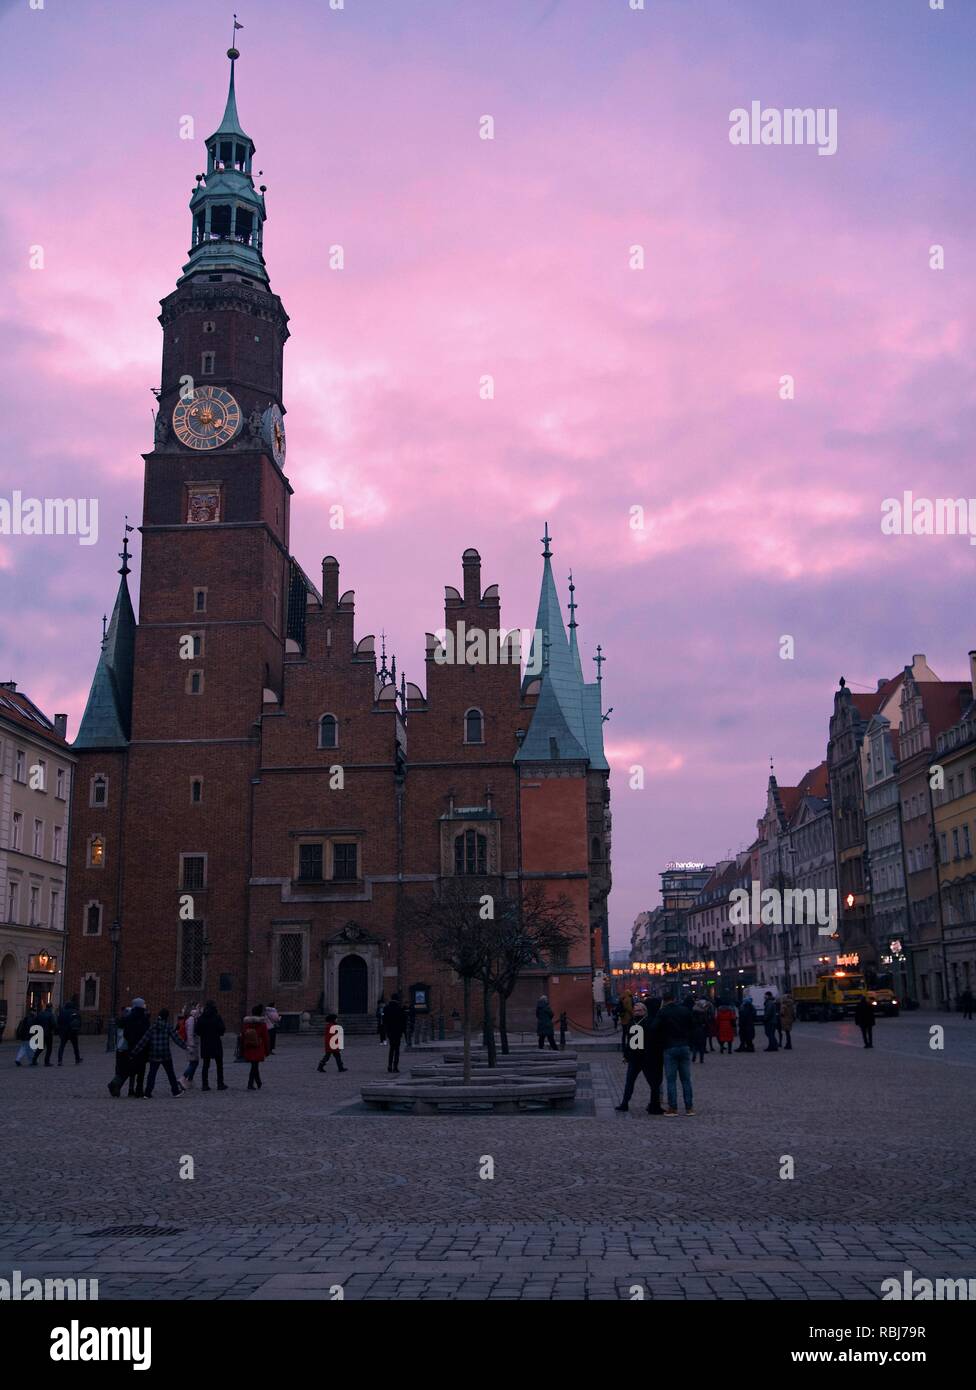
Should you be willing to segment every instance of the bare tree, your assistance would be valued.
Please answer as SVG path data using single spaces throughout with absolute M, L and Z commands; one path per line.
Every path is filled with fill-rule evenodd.
M 471 1079 L 471 983 L 484 979 L 489 936 L 494 923 L 482 917 L 484 897 L 493 898 L 487 887 L 482 891 L 481 881 L 464 878 L 443 878 L 437 895 L 425 900 L 407 900 L 404 904 L 405 923 L 414 929 L 427 946 L 434 958 L 454 971 L 462 983 L 463 1080 L 466 1084 Z
M 495 918 L 485 942 L 487 949 L 485 967 L 488 983 L 499 998 L 499 1030 L 502 1055 L 509 1054 L 507 1027 L 507 1003 L 521 974 L 532 966 L 549 965 L 563 957 L 586 930 L 577 917 L 575 907 L 565 894 L 549 898 L 542 883 L 535 880 L 524 888 L 521 899 L 508 898 L 496 903 Z

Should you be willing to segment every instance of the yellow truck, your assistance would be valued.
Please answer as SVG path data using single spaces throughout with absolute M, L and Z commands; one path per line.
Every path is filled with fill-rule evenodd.
M 866 996 L 878 1013 L 897 1015 L 898 1001 L 890 989 L 867 990 L 863 974 L 843 968 L 837 968 L 818 975 L 817 985 L 796 987 L 792 991 L 799 1019 L 829 1020 L 851 1017 L 860 999 Z

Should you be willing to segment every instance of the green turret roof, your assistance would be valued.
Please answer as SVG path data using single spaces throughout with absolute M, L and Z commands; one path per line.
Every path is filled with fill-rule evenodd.
M 244 132 L 240 124 L 236 102 L 235 79 L 235 63 L 239 52 L 235 49 L 231 49 L 227 51 L 231 62 L 231 66 L 228 95 L 223 116 L 219 126 L 210 139 L 214 138 L 214 135 L 231 134 L 250 141 L 250 137 Z
M 101 652 L 83 717 L 73 747 L 77 749 L 116 748 L 127 746 L 131 730 L 131 715 L 136 622 L 127 585 L 128 563 L 127 540 L 124 545 L 120 584 L 111 621 L 103 638 Z

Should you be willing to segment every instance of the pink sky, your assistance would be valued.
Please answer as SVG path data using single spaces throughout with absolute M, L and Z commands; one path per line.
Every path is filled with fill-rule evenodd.
M 385 629 L 408 678 L 423 680 L 423 633 L 442 625 L 443 584 L 459 582 L 461 550 L 476 545 L 510 626 L 533 623 L 543 522 L 550 521 L 558 580 L 574 569 L 584 659 L 603 643 L 614 818 L 613 944 L 624 946 L 634 914 L 657 903 L 657 872 L 669 858 L 712 860 L 751 841 L 772 753 L 784 784 L 823 756 L 836 678 L 869 689 L 923 650 L 940 676 L 964 676 L 976 629 L 969 621 L 976 550 L 962 537 L 882 537 L 881 500 L 907 489 L 928 497 L 969 495 L 973 410 L 973 105 L 964 60 L 976 37 L 976 6 L 898 0 L 878 6 L 650 0 L 641 14 L 622 0 L 348 0 L 340 12 L 317 0 L 240 5 L 239 109 L 268 186 L 267 267 L 292 319 L 285 375 L 294 552 L 314 579 L 324 553 L 335 552 L 356 595 L 359 634 Z M 0 495 L 98 497 L 100 542 L 0 536 L 0 672 L 76 730 L 114 594 L 122 514 L 137 522 L 161 345 L 157 302 L 172 289 L 190 245 L 187 201 L 225 97 L 231 8 L 199 0 L 149 4 L 0 0 L 0 59 L 7 110 L 0 217 L 0 346 L 7 443 Z M 837 107 L 839 151 L 730 145 L 729 112 L 756 99 L 775 107 Z M 945 245 L 946 270 L 928 269 L 931 244 Z M 331 504 L 345 507 L 345 531 L 328 530 Z M 644 764 L 645 790 L 629 789 L 627 768 Z M 328 269 L 330 244 L 344 246 L 346 269 Z M 795 636 L 796 660 L 778 659 L 783 633 Z M 778 396 L 782 374 L 795 376 L 796 400 Z M 482 374 L 495 377 L 495 400 L 478 398 Z M 644 246 L 646 269 L 628 268 L 631 245 Z M 484 114 L 495 118 L 496 139 L 477 138 Z M 646 530 L 629 529 L 631 507 L 644 507 Z M 27 268 L 33 245 L 44 246 L 44 270 Z M 183 115 L 195 119 L 195 140 L 178 138 Z

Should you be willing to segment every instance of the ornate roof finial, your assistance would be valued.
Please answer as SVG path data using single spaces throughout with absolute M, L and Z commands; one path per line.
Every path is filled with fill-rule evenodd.
M 545 522 L 544 535 L 541 539 L 544 546 L 543 553 L 544 558 L 551 558 L 551 554 L 550 543 L 551 539 L 548 528 L 548 522 Z
M 379 674 L 381 677 L 388 676 L 388 671 L 386 661 L 385 630 L 381 630 L 381 662 Z
M 396 658 L 394 653 L 392 658 L 391 667 L 391 680 L 394 685 L 396 685 Z
M 568 606 L 570 613 L 570 620 L 569 624 L 570 628 L 576 628 L 575 612 L 577 605 L 574 599 L 575 587 L 573 580 L 572 570 L 569 574 L 569 586 L 570 600 Z
M 602 683 L 602 665 L 606 659 L 602 653 L 602 646 L 598 644 L 597 649 L 597 653 L 592 659 L 597 665 L 598 670 L 597 679 L 597 684 Z
M 103 646 L 106 640 L 107 632 L 107 615 L 103 614 L 102 622 L 103 626 L 102 641 Z
M 123 550 L 118 554 L 123 563 L 118 573 L 124 577 L 130 573 L 129 565 L 128 534 L 135 529 L 128 524 L 127 514 L 125 518 L 123 545 Z

